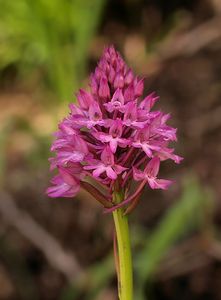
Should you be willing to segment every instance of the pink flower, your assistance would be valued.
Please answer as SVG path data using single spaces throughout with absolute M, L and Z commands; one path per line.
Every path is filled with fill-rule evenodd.
M 53 197 L 74 197 L 79 191 L 80 187 L 79 180 L 73 176 L 66 170 L 65 169 L 60 167 L 58 170 L 59 170 L 59 175 L 55 176 L 51 181 L 52 184 L 54 184 L 54 186 L 48 188 L 47 191 L 48 196 Z
M 114 153 L 115 153 L 117 149 L 118 145 L 120 146 L 118 147 L 124 148 L 128 146 L 131 143 L 130 140 L 121 137 L 123 132 L 123 127 L 122 122 L 120 119 L 116 119 L 112 124 L 110 127 L 109 132 L 110 133 L 100 132 L 94 132 L 93 135 L 95 137 L 99 140 L 104 143 L 108 143 L 113 154 Z
M 133 175 L 135 180 L 138 181 L 143 181 L 148 182 L 149 186 L 153 189 L 167 189 L 172 182 L 173 181 L 161 179 L 157 179 L 157 176 L 159 171 L 160 163 L 160 159 L 157 157 L 153 157 L 148 163 L 144 170 L 145 171 L 138 170 L 137 168 L 133 167 Z
M 144 80 L 134 75 L 131 69 L 127 66 L 118 52 L 112 46 L 105 49 L 102 57 L 90 79 L 90 92 L 80 89 L 77 95 L 77 104 L 70 104 L 70 113 L 59 125 L 51 149 L 56 155 L 50 159 L 51 170 L 57 170 L 58 174 L 52 180 L 52 187 L 48 188 L 47 192 L 50 197 L 74 197 L 79 190 L 80 186 L 86 189 L 101 203 L 112 210 L 119 206 L 126 205 L 140 195 L 147 182 L 151 189 L 167 189 L 172 181 L 157 178 L 161 162 L 170 159 L 178 163 L 183 159 L 174 153 L 174 149 L 170 147 L 170 141 L 176 141 L 176 129 L 166 124 L 171 115 L 152 110 L 155 103 L 159 98 L 154 92 L 143 98 Z M 123 192 L 127 191 L 128 198 L 116 206 L 112 198 L 113 190 L 121 188 Z M 92 179 L 104 187 L 105 194 L 101 193 L 87 178 Z M 137 186 L 135 192 L 131 192 L 131 184 L 134 180 Z
M 84 158 L 88 152 L 88 148 L 87 145 L 81 137 L 75 134 L 71 134 L 73 135 L 68 135 L 66 139 L 64 138 L 60 138 L 56 140 L 53 144 L 51 148 L 52 151 L 57 151 L 57 157 L 56 157 L 58 165 L 64 166 L 69 162 L 81 162 Z
M 160 144 L 160 142 L 159 142 L 153 138 L 151 132 L 151 128 L 149 127 L 147 127 L 143 129 L 137 132 L 137 133 L 132 144 L 135 148 L 142 148 L 142 149 L 146 154 L 147 156 L 151 158 L 153 156 L 153 152 L 154 150 L 158 151 L 161 149 Z
M 88 165 L 83 168 L 86 170 L 94 170 L 92 174 L 96 178 L 101 177 L 99 176 L 106 172 L 107 177 L 111 179 L 112 180 L 116 180 L 118 175 L 122 173 L 122 171 L 126 170 L 127 169 L 119 165 L 115 164 L 114 160 L 114 156 L 112 152 L 110 147 L 106 146 L 108 147 L 105 147 L 101 154 L 101 159 L 100 161 L 95 159 L 96 160 L 91 160 L 91 164 Z
M 104 107 L 105 107 L 107 111 L 111 113 L 116 110 L 123 113 L 125 110 L 125 101 L 124 97 L 122 93 L 122 90 L 118 88 L 113 95 L 113 96 L 110 102 L 104 103 Z

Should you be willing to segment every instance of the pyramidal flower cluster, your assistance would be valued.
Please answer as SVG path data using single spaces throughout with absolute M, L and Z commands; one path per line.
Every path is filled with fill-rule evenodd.
M 51 197 L 74 197 L 82 186 L 109 210 L 113 210 L 134 200 L 141 195 L 143 189 L 146 185 L 153 189 L 167 189 L 172 181 L 158 178 L 160 163 L 165 160 L 170 159 L 179 164 L 182 158 L 174 153 L 174 149 L 169 147 L 169 143 L 176 140 L 176 129 L 166 124 L 171 115 L 158 111 L 151 110 L 158 98 L 154 92 L 143 98 L 144 79 L 137 77 L 125 63 L 119 53 L 112 46 L 105 49 L 103 55 L 90 79 L 90 92 L 80 89 L 77 95 L 78 104 L 70 104 L 70 114 L 58 125 L 59 129 L 55 134 L 55 139 L 50 150 L 55 152 L 55 156 L 50 159 L 51 169 L 56 169 L 59 173 L 51 180 L 52 186 L 47 189 L 47 194 Z M 111 197 L 116 186 L 124 191 L 125 199 L 116 205 Z M 105 192 L 101 192 L 97 186 L 101 184 Z M 135 181 L 136 186 L 135 191 L 130 188 Z M 93 185 L 91 179 L 95 180 L 97 184 Z

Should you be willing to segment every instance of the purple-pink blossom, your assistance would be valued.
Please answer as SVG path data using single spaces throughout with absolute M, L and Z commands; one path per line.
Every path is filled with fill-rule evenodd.
M 179 164 L 182 158 L 174 153 L 174 149 L 169 146 L 170 142 L 176 141 L 176 129 L 166 124 L 171 115 L 152 110 L 155 103 L 160 98 L 153 92 L 143 98 L 144 84 L 144 79 L 137 76 L 127 66 L 118 52 L 112 46 L 105 49 L 103 55 L 90 79 L 90 90 L 86 91 L 81 88 L 77 94 L 77 104 L 70 104 L 70 113 L 59 125 L 51 149 L 56 155 L 50 159 L 52 170 L 57 169 L 58 173 L 51 181 L 52 186 L 47 189 L 49 197 L 74 197 L 78 192 L 81 186 L 86 189 L 105 206 L 113 210 L 118 207 L 112 198 L 112 194 L 116 188 L 120 189 L 128 195 L 120 205 L 125 205 L 132 201 L 142 192 L 143 188 L 147 185 L 152 189 L 167 189 L 171 183 L 171 180 L 159 179 L 158 175 L 161 162 L 165 160 L 170 159 Z M 106 192 L 102 194 L 96 187 L 99 183 Z M 132 181 L 137 185 L 135 191 L 131 192 Z M 95 187 L 92 180 L 97 182 Z

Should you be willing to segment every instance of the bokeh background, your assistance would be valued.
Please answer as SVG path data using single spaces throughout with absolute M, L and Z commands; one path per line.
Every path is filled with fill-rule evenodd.
M 50 199 L 44 194 L 50 178 L 48 161 L 52 132 L 56 130 L 57 122 L 67 114 L 69 102 L 75 101 L 75 93 L 79 87 L 86 87 L 88 78 L 101 54 L 105 45 L 114 44 L 136 73 L 146 77 L 145 92 L 157 91 L 161 98 L 160 107 L 166 112 L 172 113 L 171 125 L 178 127 L 178 141 L 175 151 L 185 158 L 180 166 L 167 161 L 162 165 L 161 175 L 177 181 L 167 192 L 146 190 L 139 205 L 130 217 L 134 262 L 136 300 L 221 299 L 221 142 L 221 0 L 215 0 L 58 0 L 0 0 L 0 197 L 0 299 L 5 300 L 79 300 L 117 300 L 116 279 L 113 262 L 112 243 L 113 227 L 111 215 L 104 215 L 100 206 L 83 191 L 74 199 Z

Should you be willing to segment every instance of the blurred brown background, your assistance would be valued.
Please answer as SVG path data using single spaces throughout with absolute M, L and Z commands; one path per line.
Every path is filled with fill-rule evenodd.
M 185 158 L 181 165 L 165 162 L 160 173 L 177 181 L 168 192 L 147 191 L 139 205 L 130 217 L 133 247 L 136 300 L 197 299 L 221 299 L 221 207 L 220 203 L 221 187 L 221 101 L 221 0 L 215 0 L 105 0 L 88 1 L 84 0 L 25 0 L 9 1 L 0 0 L 0 185 L 0 300 L 36 299 L 47 300 L 57 299 L 66 300 L 81 299 L 116 300 L 116 282 L 112 254 L 112 241 L 113 227 L 111 215 L 104 215 L 100 206 L 83 191 L 74 199 L 48 199 L 44 193 L 50 178 L 48 161 L 52 132 L 56 130 L 57 122 L 67 114 L 69 102 L 76 100 L 74 94 L 78 88 L 87 85 L 88 78 L 101 54 L 105 45 L 114 44 L 136 73 L 146 77 L 146 92 L 156 91 L 160 96 L 158 107 L 172 114 L 171 124 L 178 128 L 178 142 L 175 146 L 176 152 Z

